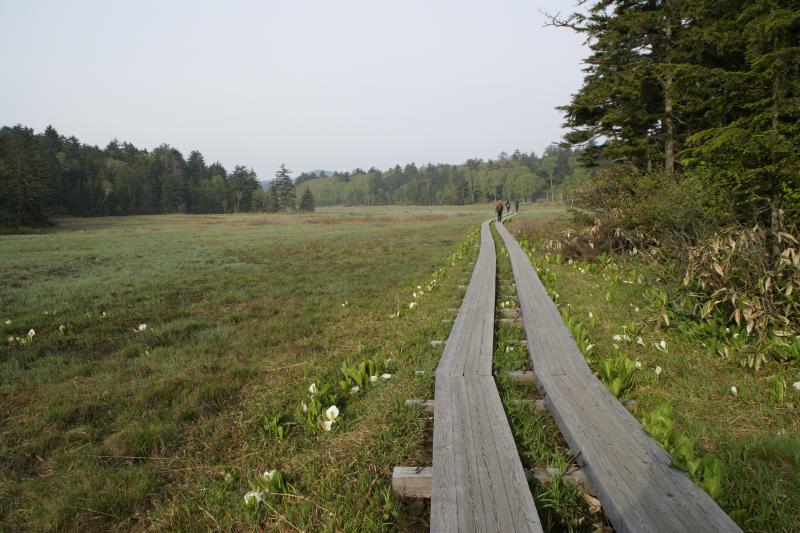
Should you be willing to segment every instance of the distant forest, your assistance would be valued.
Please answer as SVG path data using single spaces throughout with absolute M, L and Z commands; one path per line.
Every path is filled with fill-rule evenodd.
M 229 172 L 218 161 L 209 165 L 200 151 L 192 151 L 186 159 L 177 149 L 164 144 L 151 151 L 138 148 L 130 143 L 113 140 L 104 148 L 83 144 L 75 137 L 64 137 L 51 126 L 38 135 L 30 128 L 19 126 L 0 128 L 0 222 L 7 226 L 36 226 L 46 222 L 50 215 L 92 216 L 173 213 L 221 213 L 264 209 L 268 202 L 267 194 L 261 187 L 253 170 L 240 165 Z
M 203 154 L 193 150 L 188 157 L 166 143 L 150 151 L 114 139 L 104 148 L 83 144 L 74 136 L 64 137 L 51 126 L 38 135 L 30 128 L 19 125 L 0 129 L 0 226 L 46 226 L 52 216 L 99 216 L 135 214 L 269 212 L 278 211 L 313 210 L 316 205 L 354 204 L 361 205 L 401 204 L 460 204 L 484 202 L 498 198 L 528 201 L 548 197 L 563 199 L 565 190 L 583 179 L 587 172 L 575 164 L 581 152 L 550 146 L 541 157 L 517 151 L 510 155 L 503 153 L 495 160 L 472 159 L 461 165 L 396 166 L 383 172 L 373 168 L 367 171 L 337 172 L 327 178 L 305 173 L 292 182 L 288 169 L 282 166 L 268 188 L 264 188 L 253 169 L 238 164 L 231 172 L 218 162 L 208 164 Z
M 357 169 L 349 173 L 336 172 L 331 176 L 318 177 L 312 174 L 301 174 L 295 181 L 299 191 L 311 190 L 318 205 L 381 205 L 385 204 L 456 205 L 486 202 L 498 199 L 528 202 L 547 198 L 564 201 L 569 199 L 569 192 L 586 178 L 588 170 L 576 163 L 582 154 L 581 149 L 569 150 L 554 144 L 546 148 L 542 156 L 517 150 L 511 154 L 502 153 L 494 160 L 471 159 L 460 165 L 440 164 L 429 164 L 419 167 L 414 164 L 398 165 L 384 172 L 374 168 L 366 170 Z

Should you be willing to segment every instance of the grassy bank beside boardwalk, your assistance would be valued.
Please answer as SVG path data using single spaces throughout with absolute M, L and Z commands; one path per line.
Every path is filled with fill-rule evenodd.
M 0 237 L 0 329 L 3 335 L 0 357 L 0 530 L 87 529 L 146 529 L 408 530 L 423 527 L 426 519 L 406 512 L 388 489 L 393 464 L 430 464 L 427 429 L 418 412 L 403 408 L 403 399 L 427 395 L 431 384 L 413 371 L 434 367 L 440 354 L 430 348 L 429 340 L 447 336 L 449 308 L 457 307 L 463 292 L 457 287 L 469 280 L 472 247 L 453 255 L 480 221 L 492 215 L 491 206 L 460 208 L 394 207 L 322 209 L 311 215 L 268 215 L 148 216 L 63 220 L 51 232 Z M 302 423 L 301 402 L 307 401 L 309 384 L 340 380 L 339 366 L 368 359 L 390 362 L 392 377 L 366 387 L 347 401 L 330 433 Z M 265 470 L 281 471 L 287 492 L 254 509 L 245 507 L 242 499 Z M 408 307 L 418 286 L 426 286 L 439 270 L 437 286 Z M 279 439 L 271 421 L 284 428 Z M 537 215 L 548 216 L 553 212 L 539 208 Z
M 757 370 L 746 365 L 751 349 L 742 340 L 746 335 L 744 328 L 708 323 L 676 313 L 667 295 L 678 293 L 671 266 L 642 260 L 638 257 L 605 256 L 593 261 L 569 261 L 546 249 L 545 243 L 569 225 L 561 222 L 546 227 L 534 220 L 517 217 L 511 227 L 532 245 L 532 258 L 538 265 L 539 275 L 561 311 L 598 378 L 603 379 L 602 362 L 626 358 L 636 366 L 631 380 L 620 395 L 641 422 L 665 405 L 671 405 L 675 428 L 689 440 L 696 455 L 713 454 L 724 464 L 720 494 L 715 498 L 745 531 L 797 531 L 800 520 L 800 392 L 791 386 L 800 380 L 798 361 L 768 361 Z M 727 350 L 719 348 L 726 341 Z

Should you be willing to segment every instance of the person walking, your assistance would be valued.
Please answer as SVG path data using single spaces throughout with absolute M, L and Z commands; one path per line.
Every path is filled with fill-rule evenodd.
M 519 213 L 519 199 L 515 200 L 515 213 Z
M 498 200 L 496 203 L 495 207 L 497 215 L 497 220 L 498 222 L 502 222 L 502 217 L 504 206 L 502 201 Z
M 506 213 L 510 215 L 511 211 L 511 204 L 510 199 L 507 199 L 506 202 Z

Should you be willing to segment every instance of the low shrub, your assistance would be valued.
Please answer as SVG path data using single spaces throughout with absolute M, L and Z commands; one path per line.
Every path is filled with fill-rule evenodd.
M 771 331 L 779 336 L 790 337 L 800 324 L 800 303 L 796 299 L 800 283 L 800 258 L 798 238 L 787 230 L 774 233 L 760 226 L 749 228 L 729 228 L 718 232 L 702 243 L 690 248 L 684 284 L 694 292 L 697 316 L 707 319 L 717 313 L 740 326 L 745 327 L 748 335 L 754 332 L 762 339 Z

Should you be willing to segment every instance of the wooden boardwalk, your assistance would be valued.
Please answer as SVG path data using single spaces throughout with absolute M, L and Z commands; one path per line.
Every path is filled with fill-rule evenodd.
M 670 455 L 650 438 L 638 422 L 592 373 L 553 303 L 524 252 L 516 241 L 501 224 L 497 228 L 509 251 L 526 332 L 528 349 L 537 379 L 551 413 L 579 463 L 584 466 L 590 482 L 602 503 L 605 513 L 617 532 L 641 531 L 664 532 L 670 531 L 703 532 L 740 531 L 738 527 L 703 490 L 697 487 L 685 473 L 672 467 Z
M 431 495 L 431 532 L 521 532 L 542 531 L 539 518 L 500 398 L 492 374 L 496 265 L 494 243 L 487 221 L 481 227 L 480 251 L 467 291 L 436 371 L 432 490 Z

